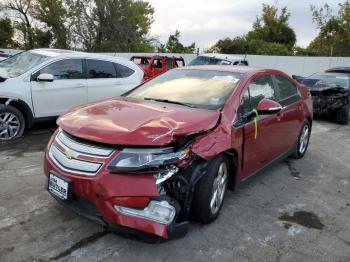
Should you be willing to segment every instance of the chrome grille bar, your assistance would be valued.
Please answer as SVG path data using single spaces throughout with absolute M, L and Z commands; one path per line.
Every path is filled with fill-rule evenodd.
M 107 157 L 111 155 L 113 151 L 113 149 L 109 148 L 103 148 L 95 146 L 80 143 L 70 138 L 61 131 L 57 134 L 56 140 L 60 145 L 66 148 L 76 151 L 76 152 L 90 156 L 105 157 Z
M 95 163 L 76 159 L 72 158 L 69 158 L 54 145 L 52 145 L 49 151 L 49 155 L 52 161 L 59 167 L 64 171 L 83 175 L 90 176 L 95 176 L 97 172 L 103 164 L 99 163 Z

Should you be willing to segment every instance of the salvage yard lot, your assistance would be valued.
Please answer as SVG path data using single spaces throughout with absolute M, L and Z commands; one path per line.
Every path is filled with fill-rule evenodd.
M 173 261 L 345 261 L 350 261 L 350 126 L 341 126 L 320 120 L 314 122 L 309 150 L 304 158 L 298 161 L 290 159 L 275 164 L 262 173 L 250 179 L 235 192 L 228 191 L 221 215 L 213 224 L 207 225 L 191 224 L 188 234 L 183 238 L 156 245 L 104 232 L 101 227 L 79 217 L 62 208 L 45 190 L 45 179 L 42 168 L 43 151 L 55 126 L 46 126 L 37 128 L 21 139 L 7 144 L 0 144 L 0 261 Z

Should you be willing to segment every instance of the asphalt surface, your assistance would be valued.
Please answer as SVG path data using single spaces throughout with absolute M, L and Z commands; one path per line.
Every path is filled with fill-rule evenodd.
M 251 179 L 236 191 L 227 193 L 223 209 L 218 219 L 210 225 L 191 223 L 189 233 L 183 238 L 159 244 L 148 244 L 141 241 L 104 232 L 102 228 L 67 211 L 52 199 L 44 188 L 45 180 L 42 169 L 43 151 L 55 125 L 36 128 L 25 137 L 12 143 L 0 144 L 0 261 L 165 261 L 334 261 L 341 262 L 350 261 L 350 126 L 342 126 L 322 121 L 315 121 L 308 154 L 301 160 L 290 159 L 275 164 L 265 171 Z

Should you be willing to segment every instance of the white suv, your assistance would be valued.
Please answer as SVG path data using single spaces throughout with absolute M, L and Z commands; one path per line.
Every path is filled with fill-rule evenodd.
M 21 53 L 0 62 L 0 141 L 10 140 L 22 136 L 25 129 L 30 128 L 35 121 L 55 118 L 74 106 L 109 98 L 123 94 L 141 83 L 145 73 L 133 62 L 123 58 L 63 50 L 51 49 L 36 49 Z

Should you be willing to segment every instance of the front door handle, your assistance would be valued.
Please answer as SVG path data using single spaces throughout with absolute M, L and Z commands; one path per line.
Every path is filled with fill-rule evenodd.
M 86 86 L 83 84 L 77 84 L 73 87 L 76 88 L 82 88 Z

